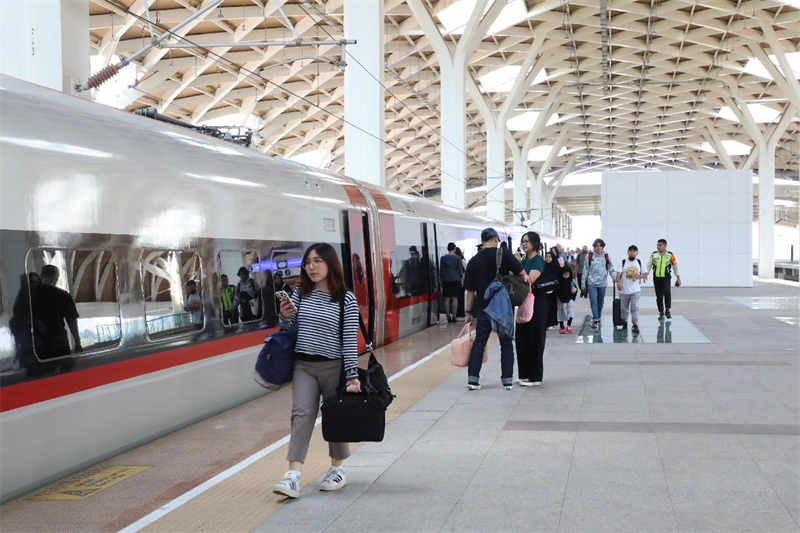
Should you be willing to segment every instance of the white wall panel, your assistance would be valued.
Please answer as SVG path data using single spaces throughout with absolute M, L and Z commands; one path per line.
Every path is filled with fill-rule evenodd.
M 752 174 L 748 171 L 701 171 L 697 172 L 604 173 L 601 187 L 602 235 L 615 265 L 624 257 L 629 244 L 637 244 L 643 262 L 656 247 L 657 240 L 665 237 L 668 241 L 668 247 L 677 257 L 683 283 L 688 286 L 752 286 Z

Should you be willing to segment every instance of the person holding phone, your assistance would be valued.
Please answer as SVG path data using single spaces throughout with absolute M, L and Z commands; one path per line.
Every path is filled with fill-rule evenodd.
M 297 328 L 296 356 L 292 386 L 291 434 L 288 453 L 289 469 L 282 480 L 274 486 L 273 492 L 291 498 L 299 497 L 301 469 L 305 461 L 320 405 L 320 400 L 335 395 L 343 366 L 346 380 L 346 393 L 361 393 L 361 385 L 358 376 L 358 359 L 357 337 L 359 326 L 359 310 L 355 295 L 347 290 L 342 267 L 335 249 L 327 243 L 318 243 L 309 247 L 304 254 L 299 288 L 288 298 L 282 299 L 280 306 L 280 322 L 283 329 Z M 320 486 L 321 491 L 336 491 L 347 484 L 342 464 L 350 456 L 349 443 L 329 443 L 331 466 Z

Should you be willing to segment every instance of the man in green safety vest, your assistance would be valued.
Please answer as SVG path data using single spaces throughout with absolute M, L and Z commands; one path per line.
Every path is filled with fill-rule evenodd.
M 228 276 L 224 274 L 220 278 L 220 294 L 222 306 L 223 320 L 223 324 L 227 326 L 238 323 L 238 310 L 237 312 L 238 303 L 236 297 L 236 287 L 229 284 Z
M 646 281 L 651 270 L 653 271 L 654 285 L 659 313 L 659 320 L 667 319 L 671 319 L 671 274 L 674 270 L 676 277 L 675 287 L 681 286 L 681 278 L 679 273 L 677 260 L 674 254 L 667 250 L 667 241 L 664 239 L 659 239 L 657 243 L 657 251 L 653 252 L 650 257 L 643 275 Z

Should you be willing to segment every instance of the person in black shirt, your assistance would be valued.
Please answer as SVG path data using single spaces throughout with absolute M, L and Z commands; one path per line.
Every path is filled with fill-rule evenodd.
M 481 232 L 482 247 L 480 252 L 469 261 L 465 276 L 464 287 L 466 291 L 466 304 L 467 324 L 476 323 L 476 338 L 471 350 L 468 371 L 468 389 L 477 391 L 481 388 L 479 381 L 484 349 L 492 330 L 491 319 L 483 310 L 487 303 L 483 298 L 488 287 L 498 276 L 496 258 L 500 235 L 492 228 L 487 228 Z M 511 390 L 513 386 L 513 366 L 514 360 L 513 341 L 511 337 L 500 337 L 502 374 L 500 379 L 507 390 Z M 527 281 L 528 277 L 518 259 L 505 246 L 503 249 L 499 275 L 504 276 L 511 272 Z
M 74 300 L 68 292 L 56 287 L 60 274 L 58 268 L 52 265 L 45 265 L 41 271 L 41 279 L 42 285 L 35 291 L 32 302 L 32 313 L 35 325 L 34 334 L 37 359 L 43 360 L 52 359 L 70 355 L 71 350 L 65 322 L 73 338 L 76 354 L 83 351 L 80 339 L 77 320 L 79 316 Z

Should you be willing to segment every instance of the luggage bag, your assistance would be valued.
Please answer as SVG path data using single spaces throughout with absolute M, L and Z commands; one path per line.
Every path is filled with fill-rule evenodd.
M 621 303 L 620 299 L 616 295 L 616 283 L 613 289 L 613 300 L 612 319 L 614 327 L 622 327 L 623 323 L 621 316 Z

